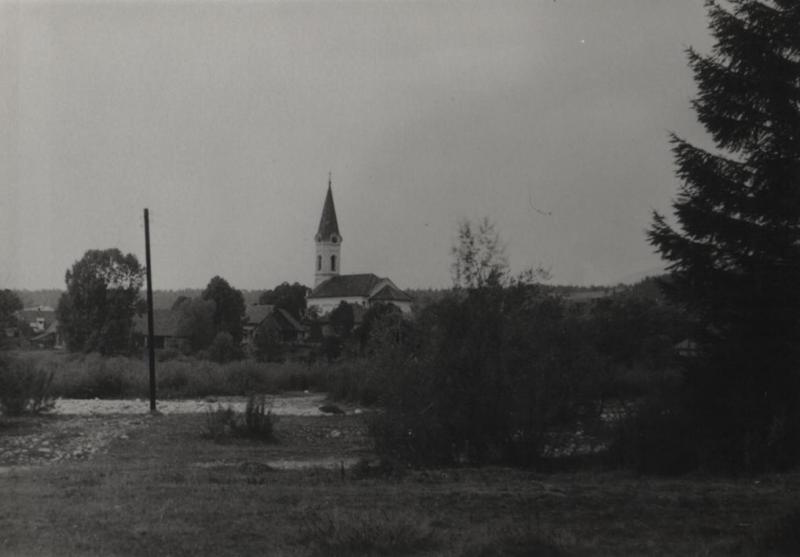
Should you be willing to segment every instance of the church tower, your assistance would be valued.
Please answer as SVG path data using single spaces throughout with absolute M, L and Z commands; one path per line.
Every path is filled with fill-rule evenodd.
M 339 232 L 336 214 L 332 195 L 331 178 L 329 173 L 328 188 L 317 232 L 315 236 L 316 251 L 315 258 L 315 287 L 329 278 L 339 275 L 341 264 L 340 254 L 341 250 L 341 236 Z

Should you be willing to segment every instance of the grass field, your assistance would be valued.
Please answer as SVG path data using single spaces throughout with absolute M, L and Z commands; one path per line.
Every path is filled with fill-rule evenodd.
M 204 437 L 205 414 L 144 417 L 102 451 L 86 459 L 70 459 L 37 466 L 0 466 L 0 554 L 17 556 L 64 555 L 468 555 L 768 555 L 767 547 L 786 548 L 795 527 L 792 517 L 800 475 L 789 475 L 735 480 L 694 477 L 681 479 L 638 478 L 618 473 L 579 473 L 548 475 L 509 469 L 455 469 L 384 474 L 364 467 L 342 469 L 336 462 L 353 462 L 371 457 L 363 416 L 282 417 L 275 427 L 280 441 L 274 445 L 235 439 L 219 444 Z M 53 416 L 6 421 L 0 431 L 0 442 L 61 425 L 72 418 Z M 106 429 L 121 417 L 104 417 L 83 426 L 84 431 L 102 423 Z M 323 462 L 333 465 L 307 469 L 286 469 L 288 464 Z

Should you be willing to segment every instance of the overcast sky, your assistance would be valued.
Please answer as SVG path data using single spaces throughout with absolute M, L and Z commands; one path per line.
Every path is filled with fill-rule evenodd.
M 695 90 L 684 51 L 690 45 L 707 52 L 711 46 L 702 0 L 543 0 L 467 2 L 327 2 L 3 2 L 0 6 L 0 288 L 64 288 L 64 273 L 87 249 L 117 247 L 144 260 L 142 208 L 150 207 L 154 288 L 201 287 L 218 274 L 240 289 L 271 288 L 283 281 L 313 284 L 314 238 L 331 170 L 342 244 L 342 272 L 375 272 L 405 288 L 449 286 L 450 247 L 460 219 L 490 217 L 506 242 L 512 269 L 546 266 L 557 284 L 607 284 L 658 268 L 660 261 L 644 238 L 652 208 L 667 213 L 678 186 L 667 137 L 671 129 L 694 141 L 705 138 L 689 106 Z

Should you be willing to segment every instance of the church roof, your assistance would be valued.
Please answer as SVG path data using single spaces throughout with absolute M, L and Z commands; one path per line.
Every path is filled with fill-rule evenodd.
M 382 279 L 371 273 L 361 274 L 339 275 L 330 278 L 321 283 L 309 293 L 309 298 L 343 297 L 354 296 L 358 296 L 369 297 L 373 289 Z
M 308 298 L 328 298 L 361 297 L 367 298 L 372 301 L 412 301 L 411 297 L 393 284 L 391 280 L 379 277 L 371 273 L 360 274 L 340 275 L 332 277 L 321 283 L 309 294 Z
M 331 184 L 329 180 L 329 185 L 323 208 L 321 217 L 317 233 L 317 238 L 324 239 L 330 238 L 334 234 L 340 237 L 342 236 L 339 232 L 337 219 L 333 200 Z
M 412 297 L 392 284 L 386 284 L 376 293 L 369 299 L 372 301 L 412 301 Z

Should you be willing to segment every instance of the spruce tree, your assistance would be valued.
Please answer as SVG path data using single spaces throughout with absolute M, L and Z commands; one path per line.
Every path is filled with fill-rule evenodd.
M 716 146 L 704 150 L 673 134 L 671 139 L 681 186 L 673 206 L 677 224 L 672 227 L 663 216 L 656 213 L 648 238 L 668 264 L 672 279 L 664 285 L 668 295 L 691 311 L 697 323 L 690 335 L 698 350 L 686 363 L 687 405 L 696 427 L 698 455 L 704 465 L 752 471 L 790 466 L 800 462 L 800 2 L 796 0 L 732 0 L 725 4 L 707 1 L 710 29 L 716 41 L 711 53 L 703 56 L 690 48 L 687 57 L 700 91 L 692 106 Z

